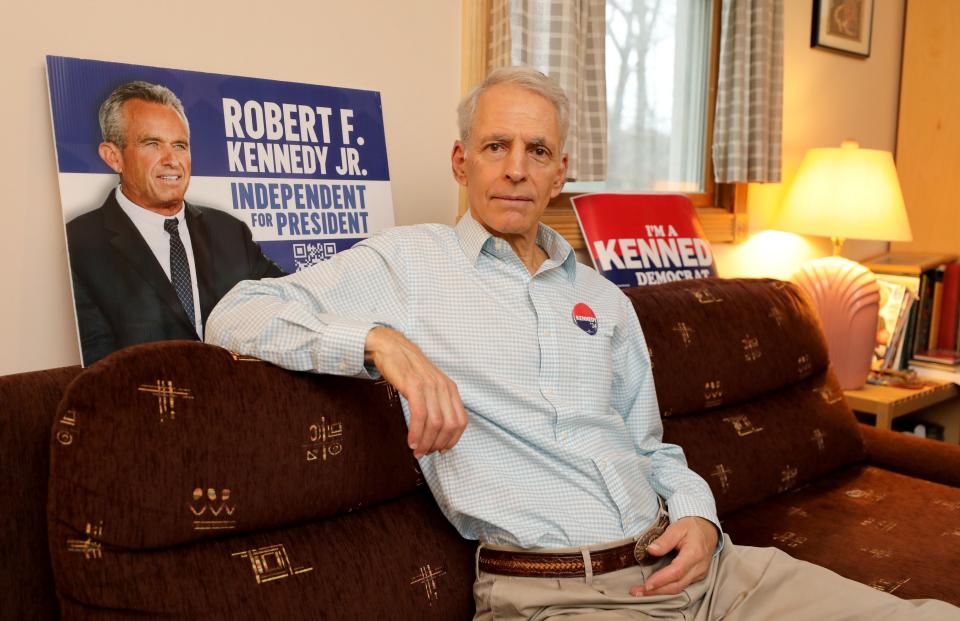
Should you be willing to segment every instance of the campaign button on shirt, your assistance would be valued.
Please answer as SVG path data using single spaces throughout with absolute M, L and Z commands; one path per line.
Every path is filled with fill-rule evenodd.
M 586 333 L 590 335 L 595 335 L 598 329 L 598 321 L 595 313 L 589 306 L 583 303 L 578 303 L 573 308 L 573 319 L 575 324 Z

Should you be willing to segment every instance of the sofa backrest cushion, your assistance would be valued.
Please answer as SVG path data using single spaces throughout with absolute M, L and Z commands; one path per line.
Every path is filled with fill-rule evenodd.
M 50 513 L 82 531 L 87 521 L 104 522 L 103 542 L 126 548 L 145 549 L 176 545 L 224 534 L 261 530 L 330 516 L 414 491 L 421 482 L 416 463 L 404 443 L 405 425 L 399 400 L 386 383 L 288 372 L 258 360 L 249 360 L 201 343 L 179 342 L 132 348 L 81 374 L 66 393 L 59 415 L 74 422 L 58 428 L 72 433 L 72 441 L 61 444 L 56 426 L 52 441 Z
M 59 596 L 67 604 L 199 618 L 252 598 L 255 603 L 248 612 L 286 610 L 291 618 L 304 618 L 304 607 L 337 601 L 336 591 L 392 589 L 407 594 L 399 601 L 434 609 L 438 592 L 458 611 L 469 602 L 473 547 L 461 539 L 432 502 L 405 441 L 406 430 L 399 398 L 386 383 L 291 372 L 202 343 L 170 341 L 128 348 L 107 357 L 81 374 L 66 393 L 53 428 L 48 512 L 50 547 Z M 344 609 L 344 615 L 375 619 L 382 612 L 380 599 Z M 442 572 L 443 578 L 433 577 L 427 598 L 417 577 L 422 566 L 425 573 Z M 283 589 L 261 589 L 262 583 L 285 579 Z M 397 572 L 384 579 L 383 563 L 397 565 Z M 366 581 L 348 583 L 359 571 L 369 571 Z M 416 608 L 407 611 L 417 618 L 431 618 Z
M 778 494 L 795 490 L 818 478 L 864 458 L 863 443 L 854 419 L 842 397 L 842 392 L 831 373 L 823 372 L 792 385 L 745 402 L 699 414 L 664 419 L 664 441 L 682 445 L 690 467 L 710 484 L 721 516 Z
M 795 284 L 769 279 L 703 279 L 627 290 L 641 323 L 651 357 L 666 441 L 682 445 L 690 466 L 711 484 L 721 515 L 799 485 L 865 457 L 861 434 L 829 363 L 826 344 L 814 309 Z
M 827 346 L 815 311 L 797 287 L 791 283 L 769 279 L 700 279 L 675 282 L 659 286 L 634 288 L 625 290 L 638 314 L 652 360 L 661 412 L 664 417 L 683 415 L 747 401 L 806 379 L 826 369 L 829 364 Z

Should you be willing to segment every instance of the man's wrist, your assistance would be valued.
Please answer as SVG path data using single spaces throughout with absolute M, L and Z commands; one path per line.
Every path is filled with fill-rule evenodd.
M 696 525 L 704 532 L 705 536 L 711 531 L 715 537 L 714 555 L 718 554 L 722 549 L 723 545 L 723 534 L 719 524 L 709 518 L 698 515 L 685 515 L 675 519 L 671 518 L 671 522 L 674 523 L 693 518 Z M 710 531 L 706 530 L 709 526 Z
M 722 540 L 722 533 L 718 525 L 708 519 L 698 516 L 689 516 L 695 518 L 697 525 L 704 532 L 705 536 L 709 537 L 712 535 L 714 542 L 714 554 L 718 553 L 721 548 L 720 543 Z
M 374 365 L 374 355 L 379 349 L 380 342 L 384 335 L 384 332 L 390 329 L 380 325 L 375 325 L 367 333 L 364 346 L 364 364 L 367 366 Z

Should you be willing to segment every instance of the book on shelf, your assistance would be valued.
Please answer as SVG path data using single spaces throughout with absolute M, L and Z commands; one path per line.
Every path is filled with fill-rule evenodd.
M 960 365 L 960 351 L 952 350 L 932 350 L 917 352 L 913 357 L 913 363 L 918 364 L 922 363 L 927 364 L 936 364 L 942 366 L 955 366 Z
M 918 380 L 954 384 L 960 383 L 960 365 L 948 365 L 911 359 L 909 370 L 915 373 Z
M 932 271 L 928 271 L 921 274 L 920 279 L 920 291 L 918 301 L 918 316 L 913 340 L 913 344 L 911 354 L 928 349 L 928 340 L 931 320 L 933 300 L 933 290 L 934 280 Z
M 892 343 L 886 354 L 884 361 L 884 368 L 891 369 L 896 369 L 901 368 L 901 364 L 905 339 L 910 316 L 916 298 L 910 290 L 904 291 L 904 300 L 899 313 L 895 326 L 895 330 Z
M 895 355 L 902 350 L 903 335 L 909 316 L 909 311 L 913 304 L 914 294 L 904 285 L 887 281 L 879 276 L 877 281 L 880 288 L 880 304 L 874 358 L 871 366 L 874 370 L 881 369 L 891 369 L 899 367 L 899 358 Z
M 897 363 L 895 368 L 901 370 L 905 370 L 909 368 L 909 364 L 914 348 L 914 337 L 919 310 L 919 299 L 917 295 L 910 307 L 907 323 L 904 330 L 903 336 L 900 342 L 896 356 Z
M 932 253 L 886 253 L 862 260 L 861 264 L 876 273 L 899 274 L 919 274 L 957 260 L 957 255 Z
M 922 274 L 897 274 L 875 273 L 876 277 L 881 287 L 881 297 L 884 283 L 891 286 L 898 285 L 907 289 L 912 298 L 906 305 L 906 321 L 903 326 L 902 335 L 894 341 L 895 347 L 892 364 L 884 368 L 893 369 L 908 369 L 910 357 L 914 350 L 913 346 L 919 312 L 919 303 Z M 881 336 L 878 325 L 878 337 Z M 878 346 L 883 342 L 878 339 Z
M 935 365 L 944 363 L 941 356 L 935 361 L 923 360 L 922 356 L 929 352 L 952 352 L 960 350 L 960 263 L 956 262 L 953 254 L 933 254 L 892 253 L 866 260 L 864 264 L 874 271 L 881 289 L 881 304 L 877 344 L 873 368 L 891 370 L 909 368 L 919 353 L 920 361 Z M 893 319 L 895 309 L 887 304 L 893 304 L 898 308 L 896 324 Z M 903 301 L 897 304 L 903 288 L 911 295 L 903 294 Z
M 936 345 L 937 349 L 943 350 L 956 349 L 957 345 L 958 299 L 960 295 L 960 263 L 953 262 L 947 265 L 944 271 L 943 280 L 943 286 L 941 299 L 939 328 Z
M 929 352 L 919 352 L 910 361 L 910 369 L 916 373 L 917 377 L 928 380 L 934 380 L 953 383 L 960 383 L 960 352 L 954 351 L 935 351 Z
M 933 290 L 930 320 L 930 326 L 927 341 L 927 349 L 931 350 L 936 349 L 940 330 L 942 297 L 944 269 L 942 265 L 934 270 L 933 275 Z

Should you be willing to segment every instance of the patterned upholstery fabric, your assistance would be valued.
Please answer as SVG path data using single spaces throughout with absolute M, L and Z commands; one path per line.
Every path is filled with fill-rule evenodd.
M 434 505 L 405 444 L 405 427 L 397 395 L 384 383 L 293 373 L 196 342 L 166 342 L 126 349 L 91 367 L 68 388 L 53 428 L 49 498 L 50 548 L 65 616 L 82 618 L 99 609 L 159 613 L 193 619 L 219 615 L 248 619 L 268 613 L 271 618 L 468 618 L 472 607 L 473 545 L 462 540 Z
M 734 541 L 742 545 L 775 546 L 798 558 L 828 567 L 842 575 L 905 598 L 934 598 L 960 605 L 960 585 L 953 576 L 960 556 L 960 489 L 915 478 L 871 466 L 854 466 L 829 475 L 804 488 L 780 495 L 722 519 L 722 525 Z
M 405 429 L 397 395 L 383 383 L 293 373 L 198 342 L 163 342 L 119 351 L 79 375 L 66 391 L 50 431 L 49 546 L 63 618 L 110 619 L 161 613 L 172 618 L 468 619 L 472 616 L 473 544 L 462 540 L 437 509 L 405 444 Z M 960 556 L 960 489 L 960 447 L 923 443 L 912 460 L 913 444 L 891 433 L 869 431 L 866 445 L 883 461 L 866 465 L 864 439 L 830 370 L 824 341 L 813 312 L 795 287 L 778 281 L 704 280 L 628 290 L 643 326 L 652 355 L 667 441 L 683 445 L 691 465 L 712 485 L 725 528 L 737 544 L 778 546 L 797 557 L 825 565 L 853 579 L 909 597 L 937 597 L 960 604 L 960 585 L 946 575 Z
M 842 391 L 828 368 L 828 353 L 815 315 L 795 286 L 781 281 L 707 279 L 672 283 L 655 288 L 638 288 L 627 291 L 639 316 L 651 355 L 666 440 L 683 446 L 690 465 L 710 483 L 721 515 L 801 485 L 843 465 L 863 460 L 864 452 L 858 425 L 842 397 Z
M 668 417 L 734 405 L 791 385 L 825 370 L 829 363 L 827 346 L 814 311 L 795 285 L 778 280 L 702 279 L 675 282 L 655 287 L 640 287 L 626 290 L 638 314 L 651 356 L 662 415 Z
M 0 619 L 51 619 L 57 617 L 57 606 L 50 563 L 47 553 L 47 529 L 45 517 L 45 502 L 47 490 L 50 427 L 59 401 L 67 385 L 81 370 L 79 366 L 75 366 L 0 377 L 0 507 L 5 517 L 0 522 L 0 548 L 4 555 L 4 562 L 0 563 Z
M 890 470 L 860 465 L 866 456 L 864 440 L 832 371 L 816 315 L 795 286 L 778 281 L 707 279 L 629 290 L 651 351 L 666 440 L 683 446 L 691 467 L 708 481 L 716 497 L 723 528 L 738 545 L 777 546 L 795 557 L 825 566 L 850 578 L 907 598 L 932 597 L 960 604 L 960 583 L 945 579 L 945 569 L 960 560 L 960 479 L 956 469 L 957 447 L 902 437 L 866 427 L 872 457 Z M 889 470 L 913 473 L 907 477 Z M 934 459 L 919 459 L 924 452 Z
M 694 416 L 664 419 L 664 440 L 683 446 L 689 465 L 709 482 L 721 516 L 776 494 L 799 487 L 842 466 L 862 460 L 863 447 L 856 423 L 832 377 L 824 371 L 795 385 L 748 402 Z

